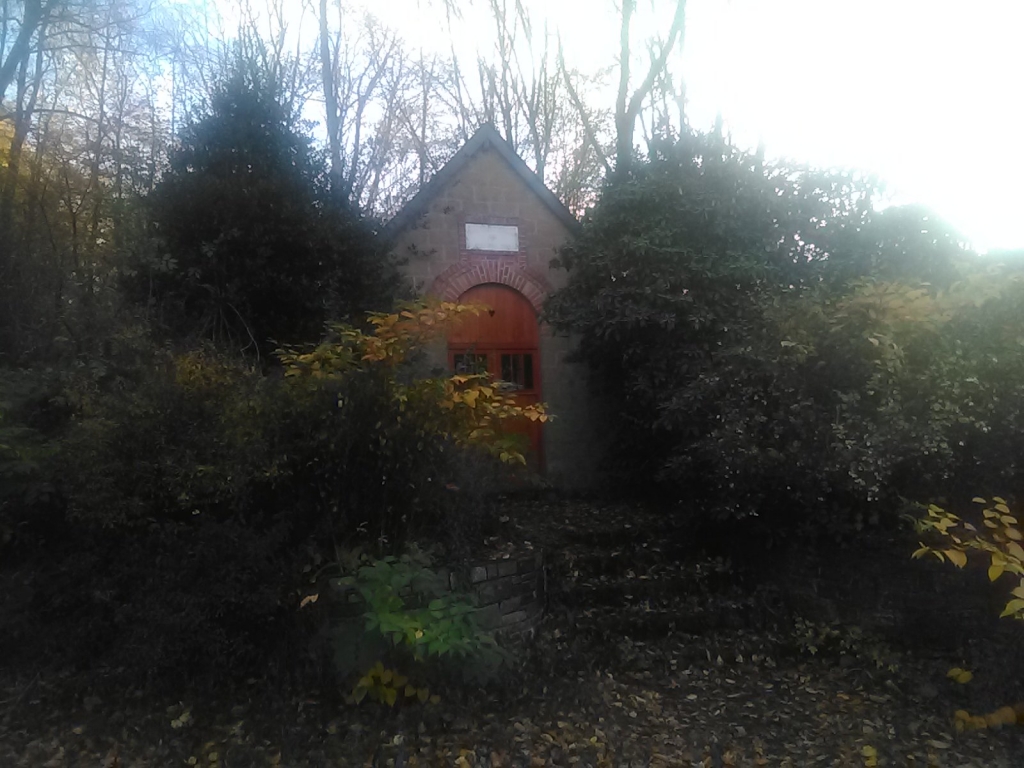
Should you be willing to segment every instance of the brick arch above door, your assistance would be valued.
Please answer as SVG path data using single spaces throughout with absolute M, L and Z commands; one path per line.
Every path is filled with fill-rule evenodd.
M 552 291 L 551 286 L 545 278 L 524 265 L 516 258 L 509 259 L 489 259 L 465 260 L 451 266 L 439 275 L 430 286 L 428 293 L 447 301 L 457 301 L 460 296 L 472 287 L 487 283 L 495 283 L 507 286 L 521 292 L 539 314 L 545 301 Z

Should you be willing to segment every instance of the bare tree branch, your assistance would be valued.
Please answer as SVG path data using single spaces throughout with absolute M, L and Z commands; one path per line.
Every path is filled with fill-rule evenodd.
M 612 175 L 612 168 L 607 156 L 602 149 L 597 139 L 597 135 L 588 112 L 584 106 L 580 97 L 572 82 L 567 68 L 565 64 L 561 41 L 559 40 L 558 66 L 561 71 L 566 88 L 570 98 L 580 117 L 588 141 L 608 175 Z
M 686 0 L 677 0 L 671 27 L 658 55 L 653 57 L 645 78 L 632 94 L 628 96 L 629 87 L 631 46 L 630 37 L 630 24 L 637 0 L 622 0 L 622 13 L 620 29 L 620 74 L 615 116 L 616 134 L 616 171 L 625 170 L 632 160 L 634 127 L 644 101 L 651 92 L 657 79 L 665 70 L 669 56 L 684 31 Z

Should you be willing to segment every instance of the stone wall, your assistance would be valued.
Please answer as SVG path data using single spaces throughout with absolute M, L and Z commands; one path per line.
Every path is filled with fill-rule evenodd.
M 476 596 L 480 606 L 476 616 L 482 628 L 494 631 L 501 636 L 514 639 L 531 636 L 543 614 L 546 600 L 546 578 L 543 555 L 539 552 L 529 556 L 491 561 L 475 565 L 469 569 L 468 578 L 463 574 L 461 578 L 468 582 L 468 589 Z

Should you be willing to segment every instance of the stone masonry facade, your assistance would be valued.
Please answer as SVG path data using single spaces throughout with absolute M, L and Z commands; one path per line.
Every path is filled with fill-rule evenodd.
M 567 272 L 549 266 L 559 247 L 572 236 L 571 223 L 553 210 L 550 199 L 545 201 L 500 150 L 485 142 L 439 187 L 432 190 L 428 200 L 412 221 L 396 232 L 392 250 L 406 262 L 405 273 L 417 292 L 453 301 L 474 286 L 493 282 L 511 287 L 524 295 L 539 314 L 547 297 L 566 284 Z M 587 489 L 599 484 L 597 468 L 602 449 L 600 412 L 589 394 L 586 368 L 566 360 L 572 350 L 571 340 L 540 324 L 539 357 L 542 387 L 541 396 L 555 418 L 544 426 L 545 479 L 556 488 Z M 518 252 L 473 251 L 466 248 L 466 223 L 514 226 L 518 228 Z M 435 365 L 445 365 L 444 350 L 437 349 Z

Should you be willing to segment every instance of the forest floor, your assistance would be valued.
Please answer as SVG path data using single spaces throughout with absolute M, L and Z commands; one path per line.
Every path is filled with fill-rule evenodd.
M 956 733 L 952 714 L 971 700 L 945 673 L 962 656 L 919 655 L 854 631 L 821 631 L 793 621 L 777 583 L 753 583 L 726 560 L 695 556 L 669 517 L 629 506 L 562 501 L 511 503 L 501 512 L 506 529 L 489 543 L 499 551 L 506 540 L 545 549 L 549 563 L 550 607 L 523 667 L 499 688 L 386 712 L 372 705 L 344 706 L 332 692 L 301 690 L 254 678 L 203 696 L 185 689 L 158 694 L 119 686 L 117 670 L 91 672 L 21 671 L 0 677 L 0 766 L 113 768 L 195 766 L 227 768 L 257 766 L 588 766 L 592 768 L 630 766 L 1024 766 L 1024 726 Z

